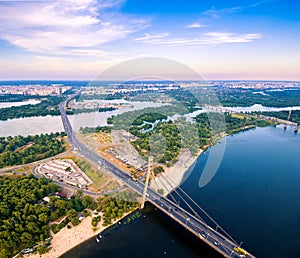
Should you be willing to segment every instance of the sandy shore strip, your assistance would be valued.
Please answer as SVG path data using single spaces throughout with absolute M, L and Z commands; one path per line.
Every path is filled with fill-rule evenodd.
M 178 157 L 178 161 L 171 167 L 170 168 L 164 167 L 165 171 L 165 172 L 160 174 L 155 178 L 155 182 L 151 180 L 150 187 L 155 190 L 159 189 L 163 189 L 163 195 L 165 196 L 167 195 L 180 185 L 184 177 L 186 172 L 193 166 L 200 155 L 203 151 L 204 150 L 200 150 L 197 155 L 193 156 L 189 150 L 187 149 L 186 149 L 182 151 Z
M 89 216 L 83 219 L 79 225 L 74 227 L 73 225 L 71 229 L 67 229 L 67 226 L 62 229 L 56 234 L 51 233 L 53 238 L 51 242 L 51 248 L 46 254 L 40 255 L 37 252 L 36 254 L 24 255 L 25 257 L 32 258 L 54 258 L 59 257 L 73 248 L 77 246 L 87 240 L 97 235 L 106 229 L 124 218 L 128 215 L 135 211 L 127 213 L 121 218 L 117 220 L 111 225 L 103 227 L 102 223 L 102 219 L 98 226 L 96 231 L 93 230 L 91 225 L 92 217 Z M 101 216 L 102 218 L 102 213 Z

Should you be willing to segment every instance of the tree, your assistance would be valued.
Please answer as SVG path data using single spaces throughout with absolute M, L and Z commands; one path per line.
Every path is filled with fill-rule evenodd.
M 80 198 L 81 197 L 83 192 L 81 191 L 83 190 L 77 190 L 77 197 Z
M 71 167 L 67 167 L 65 170 L 66 172 L 70 172 L 71 171 Z
M 60 188 L 44 179 L 36 179 L 32 176 L 15 178 L 11 177 L 0 177 L 0 248 L 0 257 L 12 257 L 24 248 L 31 247 L 49 237 L 50 235 L 48 223 L 49 219 L 48 217 L 50 213 L 49 208 L 42 204 L 39 204 L 40 199 L 49 194 L 57 191 Z
M 91 197 L 86 195 L 86 196 L 83 197 L 82 202 L 83 207 L 86 208 L 93 210 L 96 210 L 98 206 L 94 199 Z
M 37 252 L 41 255 L 46 253 L 47 251 L 48 253 L 48 248 L 47 247 L 43 245 L 39 245 L 36 249 Z
M 77 226 L 80 222 L 77 215 L 76 211 L 73 209 L 72 209 L 68 211 L 67 214 L 68 219 L 70 220 L 73 226 Z

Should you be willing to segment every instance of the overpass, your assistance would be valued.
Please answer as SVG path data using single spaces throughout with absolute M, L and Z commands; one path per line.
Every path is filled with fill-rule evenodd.
M 192 214 L 180 207 L 176 202 L 164 197 L 151 189 L 147 189 L 146 199 L 163 212 L 177 222 L 220 254 L 226 257 L 240 257 L 251 258 L 255 257 L 240 247 L 240 245 L 227 234 L 227 235 L 218 231 L 218 226 L 215 230 L 205 222 L 201 217 Z M 72 127 L 66 113 L 65 108 L 67 101 L 76 95 L 75 93 L 59 105 L 63 125 L 69 141 L 72 146 L 77 149 L 79 153 L 92 162 L 101 165 L 117 178 L 125 183 L 129 187 L 142 196 L 144 188 L 144 183 L 139 180 L 133 181 L 131 176 L 113 164 L 99 156 L 98 154 L 89 149 L 77 139 L 72 129 Z

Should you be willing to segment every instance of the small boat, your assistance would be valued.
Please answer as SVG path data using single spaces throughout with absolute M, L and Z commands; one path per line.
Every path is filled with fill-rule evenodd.
M 96 241 L 99 242 L 100 242 L 100 240 L 102 237 L 103 236 L 99 234 L 96 238 Z
M 298 131 L 298 127 L 297 125 L 294 129 L 294 132 L 297 133 Z

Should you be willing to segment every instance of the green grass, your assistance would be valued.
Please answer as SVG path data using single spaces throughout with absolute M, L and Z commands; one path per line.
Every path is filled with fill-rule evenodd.
M 93 170 L 88 170 L 84 173 L 86 173 L 88 177 L 92 180 L 95 187 L 99 190 L 101 189 L 106 182 L 106 179 L 104 175 L 97 171 Z
M 105 176 L 98 171 L 93 168 L 89 163 L 83 160 L 78 160 L 76 163 L 85 173 L 88 177 L 92 180 L 95 187 L 100 190 L 106 182 L 107 180 Z

